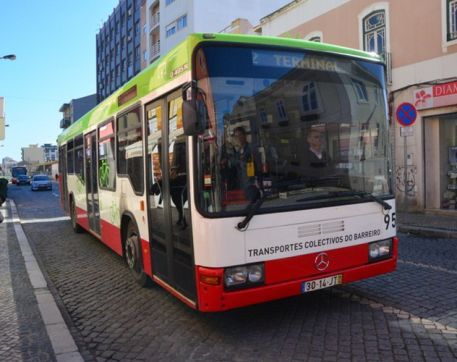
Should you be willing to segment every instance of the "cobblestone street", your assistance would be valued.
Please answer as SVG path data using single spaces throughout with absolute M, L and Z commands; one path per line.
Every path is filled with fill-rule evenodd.
M 457 257 L 456 239 L 429 239 L 400 233 L 400 259 L 397 272 L 338 288 L 222 313 L 204 314 L 196 312 L 156 285 L 149 288 L 140 288 L 133 281 L 122 259 L 88 234 L 74 234 L 68 220 L 43 223 L 32 219 L 62 216 L 58 208 L 58 198 L 42 193 L 32 198 L 26 190 L 13 193 L 25 231 L 37 253 L 38 258 L 53 285 L 57 299 L 71 323 L 70 329 L 85 361 L 211 360 L 266 361 L 283 360 L 330 361 L 408 361 L 433 360 L 452 361 L 457 358 Z

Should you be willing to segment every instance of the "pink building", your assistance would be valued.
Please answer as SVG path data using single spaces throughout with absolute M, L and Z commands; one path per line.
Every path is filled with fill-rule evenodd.
M 389 99 L 392 133 L 392 151 L 396 154 L 393 169 L 399 209 L 441 212 L 457 212 L 457 0 L 395 0 L 385 1 L 363 0 L 294 0 L 282 8 L 263 18 L 256 30 L 264 35 L 286 36 L 341 45 L 379 53 L 385 58 L 388 72 Z M 398 121 L 397 115 L 404 116 L 399 109 L 405 102 L 413 105 L 403 124 Z

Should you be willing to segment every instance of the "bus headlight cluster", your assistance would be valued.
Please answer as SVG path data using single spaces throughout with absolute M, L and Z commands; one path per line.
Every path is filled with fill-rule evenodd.
M 264 281 L 264 266 L 262 262 L 258 264 L 253 264 L 226 268 L 224 274 L 224 283 L 227 288 L 232 288 L 258 285 Z
M 377 241 L 369 244 L 369 261 L 374 261 L 385 258 L 390 257 L 392 253 L 392 239 L 386 239 L 384 240 Z

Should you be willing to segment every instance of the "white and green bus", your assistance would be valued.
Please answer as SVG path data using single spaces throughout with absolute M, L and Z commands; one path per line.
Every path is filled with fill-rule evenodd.
M 225 34 L 191 34 L 186 40 L 136 76 L 59 135 L 61 200 L 76 232 L 87 230 L 124 258 L 135 280 L 143 286 L 151 280 L 160 285 L 191 307 L 203 311 L 221 311 L 300 294 L 394 271 L 397 259 L 395 216 L 384 65 L 378 56 L 353 49 L 293 39 Z

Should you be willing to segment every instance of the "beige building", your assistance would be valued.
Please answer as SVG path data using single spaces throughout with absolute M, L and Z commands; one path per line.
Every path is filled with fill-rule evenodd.
M 239 34 L 254 34 L 254 32 L 253 25 L 248 21 L 250 20 L 242 18 L 238 18 L 234 20 L 228 26 L 221 30 L 220 29 L 220 33 Z
M 37 144 L 35 145 L 29 145 L 29 147 L 23 147 L 22 150 L 22 161 L 27 162 L 25 163 L 30 164 L 43 163 L 45 160 L 45 156 L 44 149 Z
M 256 31 L 265 35 L 278 35 L 336 44 L 379 53 L 385 58 L 388 72 L 389 104 L 392 132 L 392 149 L 396 155 L 393 170 L 399 208 L 418 211 L 445 212 L 457 212 L 457 121 L 457 0 L 395 0 L 385 1 L 363 0 L 294 0 L 282 8 L 261 19 Z

